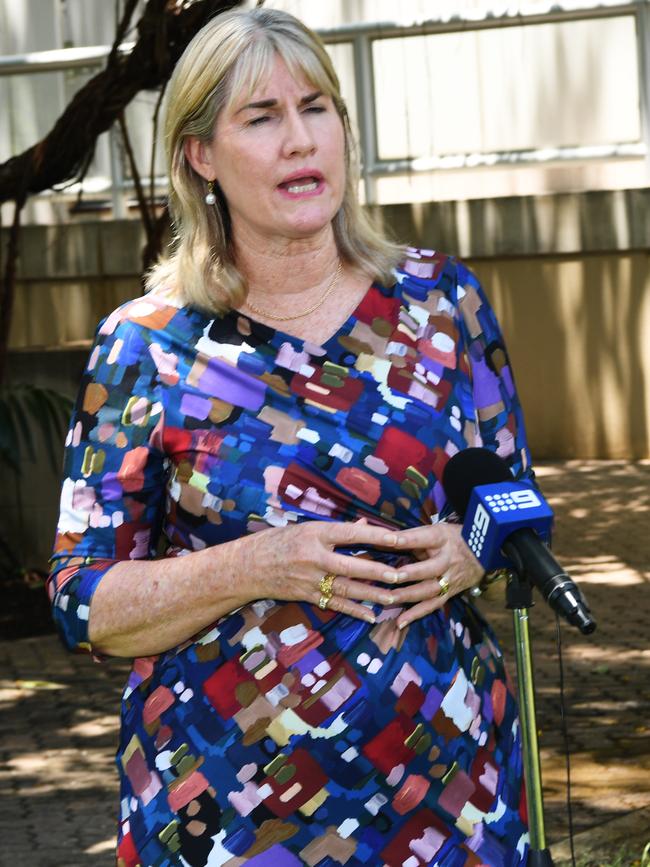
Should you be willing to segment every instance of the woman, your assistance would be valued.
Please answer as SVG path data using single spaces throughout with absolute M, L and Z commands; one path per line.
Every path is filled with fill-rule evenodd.
M 510 865 L 526 863 L 527 840 L 516 710 L 495 639 L 461 594 L 481 582 L 481 568 L 451 522 L 439 478 L 450 454 L 481 443 L 505 456 L 517 477 L 530 472 L 520 409 L 496 321 L 475 278 L 460 263 L 432 251 L 402 250 L 384 240 L 367 224 L 357 203 L 349 127 L 335 72 L 318 38 L 285 12 L 261 10 L 220 15 L 197 35 L 180 60 L 169 86 L 166 135 L 177 237 L 174 253 L 150 275 L 151 293 L 114 311 L 99 328 L 68 439 L 61 515 L 50 588 L 56 618 L 70 647 L 136 659 L 123 697 L 118 766 L 122 785 L 118 865 L 186 865 Z

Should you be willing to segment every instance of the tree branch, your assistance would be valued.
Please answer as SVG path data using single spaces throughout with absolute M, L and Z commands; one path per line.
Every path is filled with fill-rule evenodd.
M 166 88 L 166 83 L 164 83 L 160 90 L 153 114 L 152 143 L 150 161 L 150 205 L 153 209 L 155 205 L 155 172 L 156 146 L 158 139 L 159 117 L 162 104 Z
M 125 119 L 124 113 L 120 113 L 118 120 L 129 165 L 130 168 L 142 221 L 148 244 L 152 236 L 152 217 L 144 191 L 139 171 L 131 143 Z
M 7 244 L 7 251 L 3 277 L 2 294 L 0 301 L 0 385 L 5 380 L 6 366 L 15 292 L 15 278 L 18 255 L 18 247 L 21 212 L 25 202 L 24 197 L 15 202 L 14 218 L 11 227 Z
M 134 12 L 139 0 L 127 0 L 126 6 L 121 19 L 116 29 L 116 34 L 112 48 L 107 61 L 107 66 L 112 66 L 115 62 L 118 55 L 119 47 L 123 41 L 127 32 Z
M 140 90 L 163 89 L 177 61 L 189 42 L 200 28 L 217 14 L 239 5 L 242 0 L 148 0 L 137 26 L 137 39 L 132 52 L 126 56 L 118 49 L 129 29 L 138 0 L 127 0 L 105 68 L 77 92 L 46 137 L 23 152 L 0 165 L 0 204 L 11 199 L 15 202 L 14 218 L 9 234 L 0 290 L 0 384 L 5 373 L 14 297 L 21 213 L 28 196 L 84 176 L 92 159 L 97 138 L 119 119 L 134 179 L 147 240 L 143 255 L 144 266 L 148 268 L 158 255 L 169 217 L 167 206 L 157 218 L 152 204 L 150 210 L 138 173 L 123 117 L 124 109 Z M 156 106 L 154 125 L 157 125 L 160 102 Z
M 149 0 L 137 25 L 138 36 L 133 51 L 127 55 L 121 54 L 115 46 L 119 44 L 116 38 L 107 66 L 78 91 L 46 137 L 22 153 L 0 164 L 0 202 L 20 199 L 73 179 L 77 176 L 98 136 L 110 128 L 127 105 L 140 90 L 158 89 L 167 81 L 176 62 L 195 33 L 216 14 L 239 5 L 242 0 L 197 0 L 191 3 L 174 0 Z M 127 19 L 132 3 L 128 2 L 120 27 L 120 32 L 128 27 Z

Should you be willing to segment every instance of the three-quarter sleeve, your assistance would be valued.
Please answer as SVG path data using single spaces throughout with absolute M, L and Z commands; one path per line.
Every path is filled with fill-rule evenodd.
M 66 443 L 60 513 L 48 587 L 55 622 L 65 643 L 71 650 L 90 651 L 88 624 L 91 600 L 102 577 L 117 561 L 152 558 L 157 545 L 165 490 L 165 459 L 160 444 L 163 416 L 155 363 L 145 329 L 128 318 L 124 310 L 118 310 L 101 324 L 81 384 Z
M 521 405 L 517 392 L 511 364 L 497 318 L 476 276 L 462 263 L 457 264 L 456 299 L 460 317 L 460 329 L 463 336 L 463 347 L 471 384 L 471 400 L 475 414 L 477 437 L 475 444 L 493 450 L 508 463 L 514 476 L 519 479 L 534 479 Z

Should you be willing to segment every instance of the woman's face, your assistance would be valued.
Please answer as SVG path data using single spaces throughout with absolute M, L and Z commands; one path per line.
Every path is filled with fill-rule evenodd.
M 303 77 L 294 78 L 284 62 L 278 56 L 268 77 L 262 81 L 251 97 L 237 101 L 218 116 L 213 141 L 202 145 L 203 171 L 193 162 L 194 167 L 207 179 L 216 178 L 227 200 L 235 239 L 256 235 L 266 239 L 302 239 L 315 235 L 330 225 L 342 202 L 345 184 L 345 142 L 343 124 L 330 97 L 322 94 Z

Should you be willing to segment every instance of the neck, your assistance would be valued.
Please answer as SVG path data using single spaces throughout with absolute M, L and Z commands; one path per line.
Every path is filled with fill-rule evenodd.
M 340 259 L 334 238 L 333 228 L 329 225 L 316 235 L 303 239 L 270 239 L 244 232 L 238 233 L 235 245 L 237 266 L 247 281 L 249 298 L 261 300 L 270 296 L 289 296 L 307 292 L 311 289 L 319 289 L 335 272 Z

